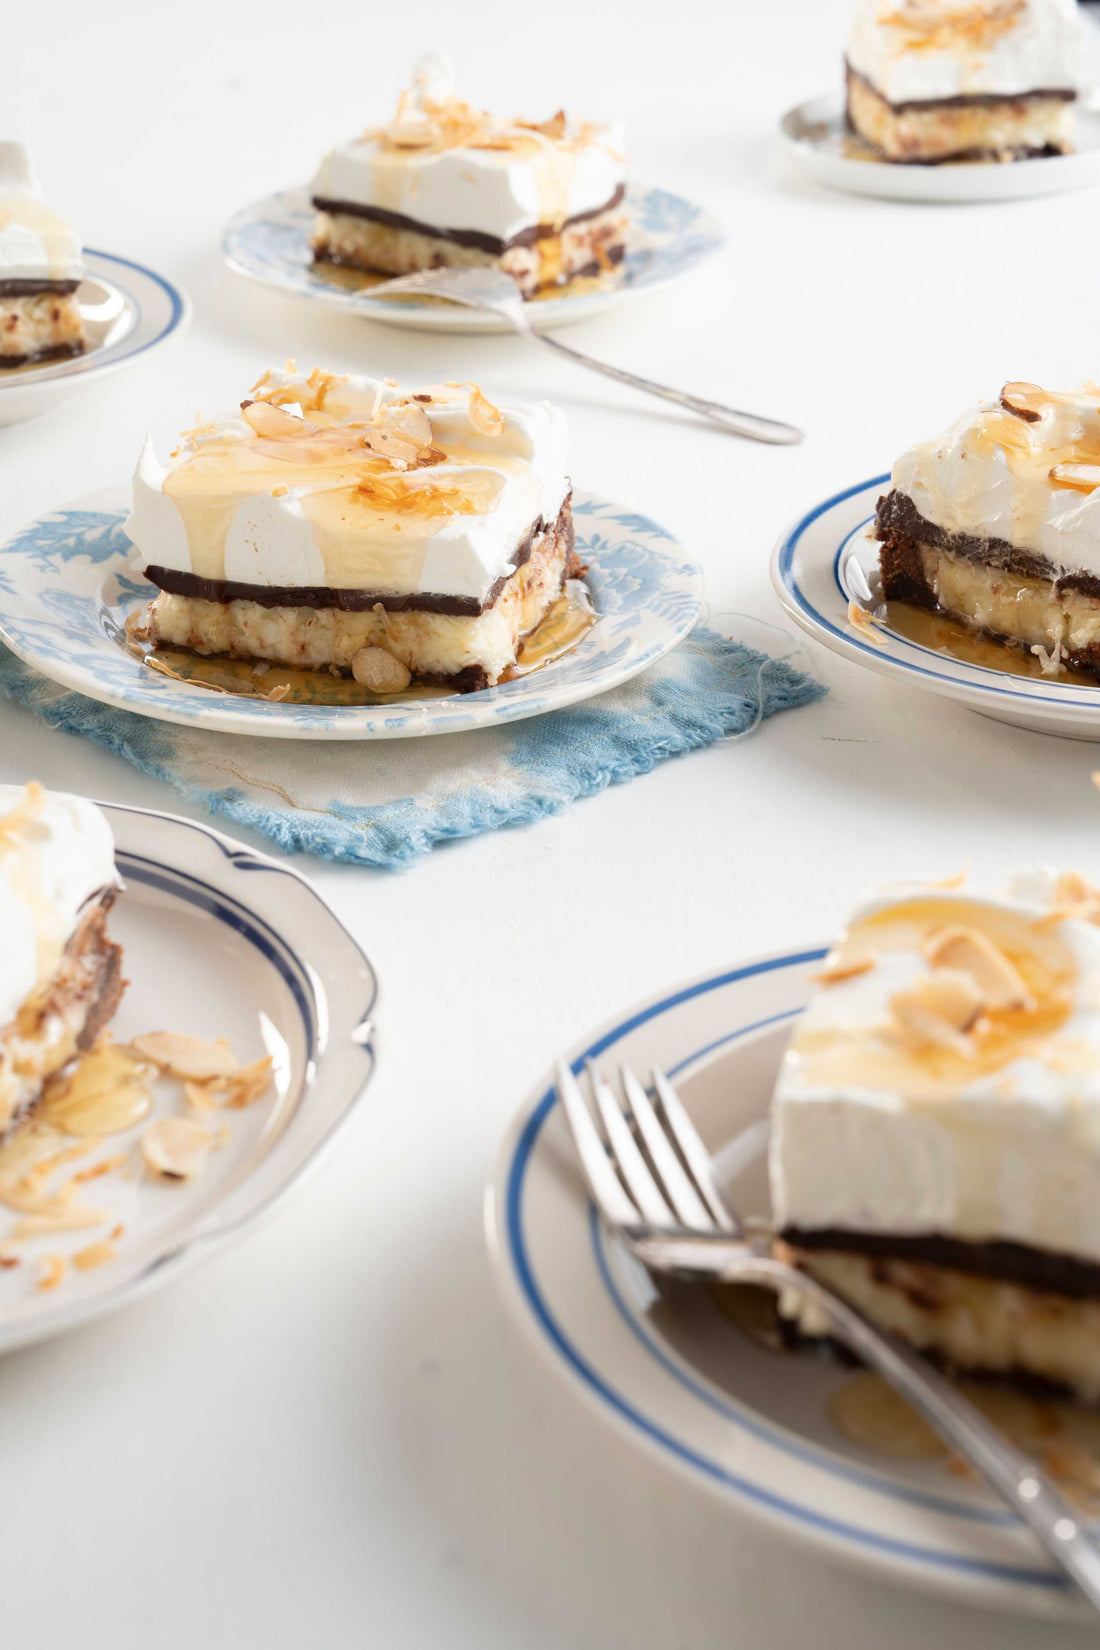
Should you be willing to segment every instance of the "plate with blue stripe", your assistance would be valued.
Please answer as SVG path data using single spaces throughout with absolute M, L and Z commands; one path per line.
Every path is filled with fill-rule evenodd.
M 577 1398 L 654 1460 L 655 1468 L 684 1475 L 716 1503 L 717 1515 L 744 1515 L 820 1554 L 894 1582 L 997 1608 L 1074 1617 L 1081 1608 L 1015 1517 L 979 1483 L 952 1472 L 948 1457 L 910 1459 L 865 1447 L 837 1425 L 837 1399 L 860 1377 L 831 1359 L 788 1350 L 729 1292 L 653 1278 L 602 1230 L 584 1186 L 550 1072 L 530 1094 L 504 1144 L 486 1196 L 487 1235 L 496 1277 L 512 1316 L 539 1357 L 566 1379 Z M 767 1217 L 766 1120 L 780 1057 L 828 947 L 812 944 L 706 974 L 643 1002 L 594 1030 L 563 1057 L 578 1075 L 589 1058 L 611 1073 L 621 1061 L 642 1075 L 657 1065 L 672 1078 L 742 1213 Z

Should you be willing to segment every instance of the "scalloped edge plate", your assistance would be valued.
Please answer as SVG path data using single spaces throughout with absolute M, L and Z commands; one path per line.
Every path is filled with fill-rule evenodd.
M 308 242 L 315 213 L 305 187 L 277 192 L 241 209 L 230 220 L 223 234 L 222 253 L 232 270 L 267 287 L 318 302 L 373 320 L 408 328 L 457 333 L 508 333 L 513 330 L 504 319 L 450 303 L 372 298 L 369 292 L 344 290 L 314 270 Z M 599 313 L 622 299 L 656 291 L 690 271 L 725 244 L 724 230 L 718 220 L 704 208 L 680 196 L 654 186 L 631 183 L 627 195 L 632 220 L 621 278 L 604 290 L 533 301 L 527 307 L 533 323 L 542 331 Z
M 591 565 L 586 579 L 598 620 L 571 652 L 527 676 L 474 693 L 358 706 L 315 706 L 243 698 L 176 681 L 150 671 L 126 649 L 122 628 L 129 613 L 149 600 L 152 590 L 132 563 L 133 549 L 122 530 L 130 489 L 120 486 L 87 496 L 34 521 L 0 545 L 0 638 L 22 659 L 52 679 L 91 698 L 153 718 L 189 726 L 278 738 L 329 739 L 408 738 L 500 725 L 555 710 L 616 687 L 662 657 L 691 631 L 703 608 L 701 569 L 662 526 L 588 493 L 573 492 L 577 550 Z

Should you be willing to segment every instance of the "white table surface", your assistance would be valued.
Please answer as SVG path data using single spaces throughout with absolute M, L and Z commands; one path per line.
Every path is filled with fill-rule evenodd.
M 549 1649 L 746 1650 L 1083 1646 L 1093 1634 L 987 1616 L 867 1582 L 778 1543 L 631 1450 L 537 1365 L 498 1305 L 481 1233 L 482 1188 L 507 1122 L 558 1047 L 633 999 L 740 956 L 827 935 L 864 882 L 896 873 L 950 873 L 969 860 L 990 877 L 1035 860 L 1100 871 L 1099 749 L 1015 731 L 812 652 L 829 699 L 770 723 L 751 740 L 689 756 L 538 825 L 447 847 L 400 875 L 303 863 L 376 959 L 385 989 L 378 1084 L 310 1189 L 240 1248 L 151 1301 L 0 1363 L 0 1455 L 5 1485 L 3 1608 L 7 1644 L 125 1650 Z M 836 76 L 845 0 L 708 0 L 473 4 L 196 0 L 189 6 L 61 0 L 4 12 L 4 133 L 29 140 L 52 199 L 94 245 L 147 261 L 188 286 L 197 311 L 188 337 L 41 420 L 0 433 L 0 530 L 127 474 L 148 428 L 166 445 L 196 410 L 232 404 L 265 365 L 284 359 L 421 380 L 476 377 L 493 391 L 553 396 L 571 417 L 577 481 L 662 519 L 705 563 L 713 610 L 778 619 L 765 568 L 778 529 L 821 496 L 888 468 L 896 453 L 1011 377 L 1067 387 L 1096 372 L 1097 194 L 970 208 L 909 207 L 826 193 L 783 171 L 772 136 L 779 113 Z M 342 317 L 247 286 L 219 264 L 219 226 L 238 204 L 306 176 L 324 146 L 386 113 L 413 56 L 433 44 L 455 53 L 470 96 L 539 115 L 559 106 L 626 115 L 636 172 L 698 197 L 728 222 L 730 248 L 674 296 L 641 301 L 571 331 L 570 341 L 644 373 L 806 426 L 801 450 L 769 449 L 729 438 L 509 339 L 420 336 Z M 105 753 L 0 705 L 0 776 L 184 812 L 176 797 Z M 333 746 L 333 767 L 367 753 Z

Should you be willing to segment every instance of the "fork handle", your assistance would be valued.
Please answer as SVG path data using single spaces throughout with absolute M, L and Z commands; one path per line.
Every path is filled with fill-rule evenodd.
M 572 361 L 634 388 L 675 403 L 706 418 L 729 432 L 769 444 L 793 444 L 803 440 L 803 432 L 790 425 L 733 409 L 721 404 L 655 382 L 593 358 L 544 333 L 532 331 L 530 335 Z
M 794 1288 L 821 1311 L 832 1333 L 860 1358 L 881 1373 L 981 1475 L 988 1485 L 1003 1497 L 1098 1611 L 1100 1607 L 1100 1550 L 1081 1523 L 1081 1515 L 1031 1459 L 1005 1438 L 932 1366 L 895 1339 L 877 1330 L 864 1316 L 811 1277 L 783 1263 L 762 1257 L 754 1261 L 739 1258 L 729 1270 L 730 1281 L 759 1282 L 774 1288 Z

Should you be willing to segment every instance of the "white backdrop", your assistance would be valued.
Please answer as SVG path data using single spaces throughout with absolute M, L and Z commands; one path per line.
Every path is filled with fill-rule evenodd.
M 88 1650 L 341 1650 L 370 1643 L 400 1650 L 710 1650 L 859 1650 L 1093 1644 L 1083 1633 L 984 1617 L 867 1583 L 763 1537 L 605 1432 L 518 1344 L 494 1296 L 480 1230 L 481 1187 L 506 1123 L 557 1048 L 632 999 L 740 955 L 827 935 L 864 882 L 899 872 L 945 874 L 969 859 L 990 877 L 1037 858 L 1100 873 L 1100 800 L 1088 779 L 1097 749 L 1018 733 L 814 654 L 829 700 L 771 723 L 749 742 L 695 755 L 534 828 L 452 846 L 402 876 L 320 867 L 317 881 L 376 958 L 384 984 L 382 1075 L 341 1147 L 303 1197 L 239 1250 L 160 1297 L 80 1333 L 0 1362 L 0 1445 L 6 1504 L 2 1608 L 11 1645 L 82 1644 Z M 491 392 L 553 395 L 571 417 L 577 481 L 663 520 L 705 562 L 713 610 L 776 619 L 765 562 L 782 524 L 826 493 L 888 468 L 898 449 L 1013 377 L 1066 386 L 1098 373 L 1096 194 L 976 208 L 906 207 L 820 193 L 778 167 L 773 130 L 781 110 L 835 78 L 846 14 L 842 0 L 523 5 L 201 0 L 191 6 L 57 1 L 49 8 L 8 5 L 3 20 L 3 133 L 29 140 L 51 198 L 93 245 L 147 261 L 188 286 L 197 308 L 188 338 L 43 420 L 0 433 L 0 529 L 127 474 L 147 429 L 165 446 L 195 411 L 232 403 L 269 361 L 483 381 Z M 636 173 L 698 197 L 727 220 L 729 250 L 681 291 L 581 326 L 570 338 L 631 368 L 806 427 L 805 447 L 782 451 L 739 442 L 508 339 L 435 339 L 376 327 L 249 288 L 219 266 L 220 223 L 247 199 L 306 177 L 324 146 L 387 113 L 410 61 L 428 45 L 452 51 L 470 97 L 543 115 L 559 106 L 626 115 Z M 163 808 L 177 801 L 102 753 L 0 706 L 0 774 Z M 370 759 L 362 748 L 332 749 L 333 766 Z

